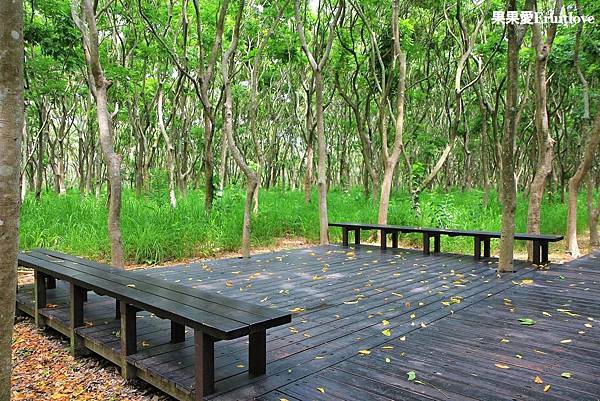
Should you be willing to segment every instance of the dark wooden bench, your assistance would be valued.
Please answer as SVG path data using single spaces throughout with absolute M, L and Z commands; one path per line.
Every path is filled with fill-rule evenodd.
M 431 240 L 433 237 L 434 247 L 433 253 L 439 253 L 441 248 L 441 236 L 444 235 L 452 237 L 461 236 L 474 237 L 474 257 L 481 260 L 482 254 L 482 243 L 483 245 L 483 257 L 490 257 L 490 240 L 500 238 L 500 232 L 447 229 L 375 224 L 364 224 L 340 222 L 342 223 L 329 223 L 329 227 L 342 227 L 342 241 L 344 246 L 348 246 L 349 242 L 349 232 L 353 231 L 355 244 L 360 244 L 360 230 L 378 230 L 381 234 L 381 250 L 387 249 L 387 240 L 388 234 L 391 235 L 392 247 L 397 249 L 398 245 L 398 235 L 401 233 L 422 233 L 423 237 L 423 251 L 425 255 L 431 254 Z M 564 236 L 556 235 L 515 233 L 514 240 L 533 241 L 533 263 L 539 265 L 547 264 L 549 262 L 548 253 L 548 243 L 562 240 Z
M 249 335 L 249 372 L 252 377 L 266 374 L 266 329 L 291 322 L 291 314 L 212 293 L 151 277 L 141 272 L 121 270 L 80 258 L 48 250 L 35 250 L 19 254 L 19 265 L 34 270 L 35 319 L 38 326 L 43 327 L 45 322 L 39 311 L 47 306 L 46 289 L 54 287 L 56 279 L 68 282 L 70 286 L 70 335 L 73 354 L 78 354 L 84 351 L 77 329 L 84 326 L 83 308 L 87 292 L 91 291 L 114 298 L 117 302 L 116 314 L 121 323 L 120 335 L 121 341 L 121 367 L 123 376 L 128 379 L 135 377 L 135 367 L 127 362 L 127 357 L 137 352 L 136 323 L 136 312 L 143 309 L 171 322 L 171 343 L 184 342 L 186 325 L 194 330 L 195 359 L 195 398 L 200 401 L 205 396 L 214 392 L 214 342 L 221 340 L 229 340 Z

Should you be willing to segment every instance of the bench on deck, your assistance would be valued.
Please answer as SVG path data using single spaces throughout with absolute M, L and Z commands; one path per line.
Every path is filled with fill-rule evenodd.
M 433 253 L 439 253 L 441 246 L 441 236 L 446 235 L 452 237 L 461 236 L 474 237 L 474 257 L 481 260 L 482 254 L 481 246 L 483 242 L 483 257 L 490 257 L 490 240 L 500 238 L 500 232 L 461 230 L 430 228 L 377 224 L 342 223 L 329 223 L 329 227 L 342 227 L 343 246 L 348 246 L 349 242 L 348 238 L 350 231 L 354 232 L 354 238 L 355 244 L 360 244 L 360 230 L 378 230 L 381 234 L 381 250 L 387 249 L 387 236 L 391 234 L 392 248 L 398 248 L 398 235 L 401 233 L 422 233 L 423 237 L 423 253 L 428 256 L 431 252 L 431 237 L 434 241 L 434 249 Z M 563 236 L 555 235 L 515 233 L 514 240 L 533 241 L 533 263 L 539 265 L 547 264 L 549 262 L 548 255 L 548 246 L 549 242 L 556 242 L 562 240 Z
M 214 342 L 221 340 L 229 340 L 249 335 L 249 372 L 252 377 L 266 374 L 266 329 L 291 322 L 291 314 L 212 293 L 151 277 L 141 272 L 127 271 L 57 252 L 39 249 L 34 251 L 19 253 L 18 265 L 34 270 L 34 314 L 37 326 L 44 327 L 44 318 L 39 312 L 47 306 L 45 289 L 55 287 L 55 279 L 67 281 L 70 286 L 70 334 L 72 351 L 76 356 L 84 351 L 77 329 L 84 326 L 84 304 L 89 290 L 113 298 L 117 301 L 116 319 L 120 319 L 121 365 L 122 374 L 127 380 L 136 376 L 135 367 L 128 362 L 127 357 L 137 352 L 136 323 L 136 312 L 142 309 L 171 322 L 171 343 L 185 342 L 185 326 L 194 329 L 195 399 L 200 401 L 205 396 L 214 392 Z

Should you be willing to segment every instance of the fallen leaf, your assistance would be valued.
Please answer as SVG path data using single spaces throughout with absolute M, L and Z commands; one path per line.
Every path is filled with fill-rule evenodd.
M 387 337 L 391 336 L 391 331 L 390 329 L 386 329 L 381 332 L 384 336 L 389 336 Z
M 289 311 L 293 313 L 299 313 L 305 310 L 304 308 L 297 307 L 289 310 Z
M 409 371 L 408 373 L 407 371 L 408 381 L 412 381 L 416 379 L 416 373 L 413 371 Z
M 546 385 L 544 388 L 544 392 L 548 392 L 549 391 L 551 387 L 550 385 Z
M 496 363 L 498 364 L 495 364 L 496 367 L 500 369 L 507 369 L 511 368 L 507 365 Z
M 386 363 L 390 363 L 391 361 L 392 360 L 388 357 L 386 357 L 385 360 Z
M 325 389 L 322 387 L 318 387 L 317 389 L 320 393 L 324 394 L 325 393 Z
M 384 326 L 388 326 L 390 324 L 388 320 L 382 320 L 383 327 Z
M 570 339 L 563 339 L 565 340 L 561 340 L 560 343 L 563 344 L 567 344 L 572 342 L 572 340 Z
M 358 353 L 362 355 L 370 355 L 371 353 L 371 351 L 369 350 L 360 350 Z
M 535 376 L 534 381 L 535 383 L 539 384 L 543 384 L 543 381 L 540 376 Z
M 399 338 L 400 340 L 401 341 L 405 341 L 407 339 L 405 338 L 407 337 L 403 336 Z
M 532 284 L 535 282 L 531 279 L 523 279 L 521 282 L 521 284 L 528 285 Z
M 573 376 L 572 375 L 570 372 L 563 372 L 562 374 L 561 372 L 561 377 L 569 379 Z
M 535 324 L 535 321 L 533 319 L 527 318 L 521 318 L 520 317 L 519 322 L 521 325 L 530 326 Z

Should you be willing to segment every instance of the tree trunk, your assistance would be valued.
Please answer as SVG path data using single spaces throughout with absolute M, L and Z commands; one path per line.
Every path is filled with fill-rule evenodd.
M 501 174 L 502 182 L 501 192 L 502 210 L 502 222 L 498 268 L 498 272 L 513 272 L 513 257 L 515 226 L 516 192 L 514 168 L 514 145 L 516 130 L 517 110 L 519 79 L 519 63 L 518 56 L 520 44 L 517 37 L 517 31 L 514 24 L 508 24 L 507 29 L 508 46 L 507 67 L 507 90 L 505 104 L 505 112 L 504 135 L 502 139 L 502 170 Z M 506 5 L 509 10 L 516 10 L 516 0 L 509 0 Z
M 23 72 L 24 53 L 23 48 L 23 1 L 1 1 L 0 6 L 0 43 L 0 150 L 0 209 L 0 284 L 0 354 L 0 400 L 9 401 L 11 397 L 11 369 L 12 365 L 11 354 L 13 328 L 15 312 L 17 276 L 17 260 L 19 240 L 20 188 L 20 173 L 21 141 L 24 121 Z
M 580 256 L 580 252 L 577 241 L 577 203 L 578 191 L 582 181 L 591 168 L 596 155 L 596 151 L 600 143 L 600 110 L 595 119 L 592 130 L 590 131 L 585 150 L 583 159 L 574 175 L 569 181 L 568 209 L 567 222 L 567 245 L 572 257 L 576 258 Z
M 172 208 L 176 208 L 177 202 L 175 192 L 175 160 L 173 144 L 165 126 L 163 113 L 164 99 L 164 92 L 162 88 L 162 83 L 161 81 L 159 92 L 157 106 L 158 122 L 160 131 L 165 142 L 167 155 L 168 186 L 170 205 Z
M 535 119 L 538 151 L 537 164 L 534 176 L 530 186 L 530 195 L 528 211 L 527 228 L 528 233 L 540 234 L 540 210 L 546 185 L 546 180 L 552 169 L 554 154 L 554 140 L 551 136 L 547 108 L 547 61 L 551 48 L 556 28 L 555 24 L 550 26 L 547 40 L 543 42 L 540 24 L 532 24 L 532 40 L 536 53 L 535 96 Z M 533 260 L 533 245 L 531 240 L 528 244 L 528 261 Z M 563 0 L 556 0 L 556 6 L 559 12 Z
M 319 210 L 320 232 L 320 244 L 325 245 L 329 244 L 328 233 L 327 189 L 327 150 L 324 129 L 323 102 L 323 81 L 322 70 L 314 71 L 315 83 L 316 105 L 317 138 L 318 150 L 317 173 L 318 204 Z
M 113 142 L 112 119 L 108 109 L 108 97 L 107 92 L 111 83 L 106 79 L 99 58 L 98 43 L 98 34 L 92 0 L 81 0 L 78 6 L 73 2 L 73 19 L 81 31 L 87 63 L 92 75 L 94 87 L 90 88 L 95 95 L 101 147 L 107 168 L 108 179 L 110 188 L 108 220 L 108 229 L 111 245 L 111 263 L 114 267 L 123 268 L 124 260 L 120 223 L 121 201 L 121 177 L 120 173 L 121 157 L 115 152 Z M 84 20 L 79 17 L 80 13 Z

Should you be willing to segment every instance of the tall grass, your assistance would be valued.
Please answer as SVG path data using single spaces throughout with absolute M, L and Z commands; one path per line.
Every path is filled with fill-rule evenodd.
M 179 198 L 177 208 L 170 208 L 166 191 L 157 191 L 138 198 L 129 189 L 123 193 L 122 230 L 126 256 L 129 262 L 150 264 L 190 257 L 209 256 L 220 252 L 237 250 L 240 246 L 245 190 L 238 188 L 228 188 L 221 198 L 217 199 L 210 215 L 204 211 L 202 191 L 191 191 L 184 197 Z M 109 259 L 110 251 L 106 224 L 107 212 L 105 196 L 98 199 L 92 196 L 81 197 L 77 191 L 71 191 L 61 197 L 53 193 L 44 193 L 40 202 L 29 196 L 23 203 L 21 223 L 21 248 L 46 247 L 97 259 Z M 482 205 L 482 191 L 472 190 L 467 192 L 454 191 L 449 193 L 431 192 L 422 194 L 420 198 L 420 213 L 413 208 L 408 193 L 395 193 L 390 202 L 389 223 L 396 224 L 469 229 L 500 230 L 501 207 L 493 193 L 487 208 Z M 305 204 L 303 193 L 296 191 L 262 190 L 260 194 L 260 212 L 252 219 L 252 246 L 272 245 L 278 238 L 289 236 L 302 236 L 314 242 L 319 238 L 319 223 L 315 193 L 310 204 Z M 376 222 L 377 206 L 357 189 L 348 192 L 331 191 L 328 197 L 329 220 L 336 221 Z M 564 234 L 566 221 L 566 205 L 557 200 L 545 199 L 542 210 L 542 233 Z M 443 238 L 442 246 L 443 251 L 472 252 L 472 238 Z M 517 231 L 526 231 L 527 200 L 520 194 L 516 213 Z M 581 196 L 578 211 L 578 228 L 584 231 L 586 223 L 585 202 Z M 331 229 L 331 241 L 341 240 L 340 230 Z M 418 243 L 419 237 L 406 236 L 405 241 Z

